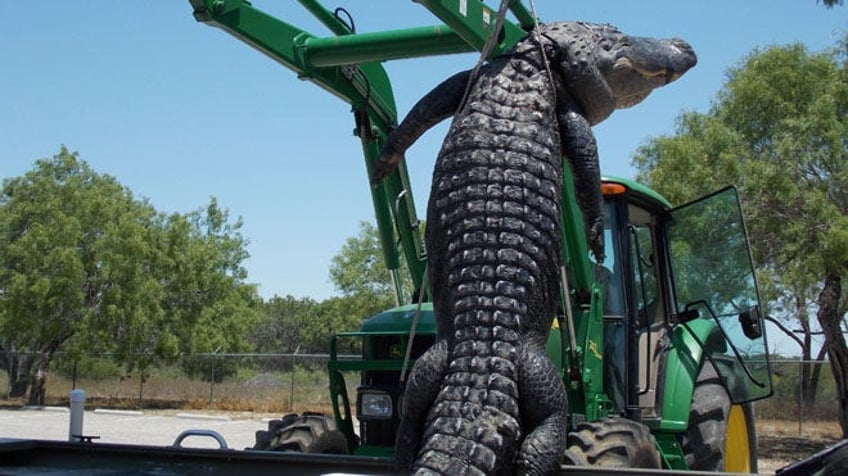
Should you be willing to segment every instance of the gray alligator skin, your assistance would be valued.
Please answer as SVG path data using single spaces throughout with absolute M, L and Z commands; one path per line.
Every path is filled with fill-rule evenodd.
M 427 213 L 426 240 L 429 273 L 438 333 L 436 344 L 417 360 L 406 386 L 397 444 L 398 468 L 426 474 L 546 474 L 556 470 L 564 453 L 567 404 L 561 376 L 546 354 L 545 345 L 559 297 L 560 211 L 563 156 L 571 166 L 590 248 L 597 259 L 604 259 L 599 165 L 592 127 L 616 110 L 642 101 L 652 90 L 673 81 L 697 62 L 692 48 L 680 39 L 662 40 L 625 36 L 612 26 L 572 22 L 542 25 L 540 35 L 531 34 L 509 53 L 485 63 L 471 85 L 463 108 L 458 110 L 471 74 L 465 71 L 448 79 L 419 101 L 389 138 L 372 172 L 375 182 L 386 176 L 399 161 L 408 147 L 425 131 L 448 116 L 455 116 L 436 162 Z M 541 54 L 540 41 L 549 65 L 549 71 Z

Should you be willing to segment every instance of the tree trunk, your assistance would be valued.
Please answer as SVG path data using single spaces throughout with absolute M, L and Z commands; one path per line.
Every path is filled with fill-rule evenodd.
M 825 341 L 837 390 L 839 422 L 843 433 L 843 438 L 848 438 L 848 346 L 842 333 L 841 326 L 842 316 L 839 315 L 838 306 L 841 296 L 841 278 L 837 273 L 829 272 L 825 279 L 823 288 L 818 299 L 819 309 L 817 313 L 817 317 L 825 336 Z
M 43 352 L 34 369 L 30 376 L 30 391 L 28 401 L 28 405 L 42 406 L 45 404 L 47 372 L 52 358 L 52 353 L 48 352 Z
M 28 405 L 39 406 L 43 406 L 45 402 L 46 390 L 46 374 L 39 369 L 32 377 L 31 380 L 30 391 L 28 399 Z
M 802 362 L 800 368 L 801 376 L 801 383 L 799 389 L 799 396 L 806 410 L 812 410 L 815 405 L 817 389 L 818 371 L 819 365 L 812 364 L 812 332 L 807 304 L 804 294 L 794 293 L 796 304 L 796 317 L 803 331 Z
M 802 381 L 800 389 L 802 401 L 805 407 L 805 411 L 811 411 L 815 410 L 817 397 L 817 393 L 822 369 L 827 350 L 825 345 L 820 350 L 815 359 L 807 351 L 803 357 L 804 362 L 801 367 L 802 371 Z
M 9 390 L 8 398 L 16 398 L 25 396 L 29 387 L 30 381 L 29 377 L 34 361 L 34 356 L 30 354 L 21 354 L 16 352 L 14 346 L 4 350 L 4 367 L 7 374 Z
M 16 398 L 25 396 L 28 388 L 29 388 L 29 380 L 25 378 L 21 378 L 21 374 L 16 374 L 12 376 L 9 376 L 9 398 Z
M 795 298 L 796 306 L 796 318 L 803 332 L 803 338 L 800 337 L 779 320 L 769 316 L 765 316 L 766 320 L 773 323 L 777 328 L 798 344 L 801 351 L 801 364 L 799 365 L 800 381 L 796 396 L 804 405 L 805 409 L 812 409 L 815 405 L 817 395 L 818 383 L 820 379 L 821 364 L 812 364 L 811 350 L 812 346 L 812 335 L 807 314 L 807 306 L 803 303 L 803 299 L 796 294 Z M 825 359 L 825 349 L 823 347 L 815 361 L 821 362 Z
M 799 389 L 799 397 L 805 408 L 808 410 L 814 407 L 816 396 L 816 387 L 812 385 L 813 372 L 814 368 L 812 362 L 812 356 L 810 351 L 811 345 L 811 335 L 807 326 L 802 326 L 805 332 L 804 339 L 805 345 L 802 352 L 802 362 L 800 366 L 800 379 L 801 383 Z
M 818 386 L 820 381 L 821 373 L 824 363 L 827 352 L 827 349 L 824 345 L 820 350 L 816 358 L 816 362 L 813 369 L 809 384 L 809 386 L 812 390 L 813 402 L 815 402 Z

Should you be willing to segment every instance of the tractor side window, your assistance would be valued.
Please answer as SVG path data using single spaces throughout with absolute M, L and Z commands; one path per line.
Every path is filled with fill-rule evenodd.
M 653 235 L 648 212 L 634 207 L 630 207 L 631 223 L 629 227 L 631 238 L 630 242 L 635 300 L 637 311 L 638 327 L 643 329 L 649 327 L 653 324 L 662 321 L 662 315 L 658 313 L 659 295 Z
M 635 322 L 636 333 L 631 342 L 632 353 L 639 356 L 635 360 L 637 364 L 631 367 L 632 374 L 636 381 L 639 407 L 652 409 L 654 400 L 653 391 L 657 386 L 657 355 L 655 351 L 662 334 L 661 328 L 665 321 L 660 303 L 659 282 L 657 275 L 658 269 L 655 251 L 655 224 L 654 217 L 644 209 L 631 205 L 628 208 L 628 224 L 630 263 L 630 274 L 633 285 L 633 301 L 634 311 L 631 315 Z
M 605 260 L 600 267 L 596 267 L 597 281 L 602 284 L 604 301 L 603 314 L 607 316 L 623 317 L 625 313 L 625 302 L 621 268 L 621 257 L 617 254 L 618 246 L 617 225 L 612 203 L 606 203 L 604 209 L 604 220 Z
M 625 357 L 626 326 L 625 321 L 625 301 L 622 266 L 621 245 L 621 237 L 619 232 L 622 228 L 619 222 L 621 215 L 619 207 L 623 206 L 623 202 L 607 201 L 604 207 L 604 216 L 605 260 L 602 265 L 596 267 L 596 280 L 601 284 L 603 296 L 604 356 L 604 386 L 609 397 L 618 411 L 624 411 L 626 406 Z

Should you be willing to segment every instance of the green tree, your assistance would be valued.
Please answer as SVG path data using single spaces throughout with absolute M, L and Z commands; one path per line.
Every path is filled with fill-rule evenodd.
M 848 268 L 848 86 L 845 52 L 836 50 L 812 54 L 798 44 L 755 51 L 728 74 L 728 79 L 708 113 L 687 112 L 679 117 L 675 135 L 655 138 L 639 149 L 633 159 L 640 179 L 664 193 L 673 202 L 681 202 L 731 182 L 740 187 L 748 222 L 749 234 L 764 295 L 773 312 L 789 320 L 796 320 L 809 332 L 813 312 L 826 335 L 826 347 L 837 382 L 842 382 L 839 400 L 842 429 L 848 437 L 848 348 L 839 326 L 846 313 L 846 298 L 841 291 L 841 280 Z M 804 359 L 812 358 L 809 334 L 804 338 Z M 810 386 L 817 377 L 809 373 L 805 378 Z
M 356 330 L 364 319 L 376 313 L 392 307 L 396 304 L 394 285 L 390 273 L 385 267 L 377 230 L 371 223 L 361 222 L 358 236 L 347 239 L 338 253 L 333 257 L 329 272 L 331 280 L 342 295 L 317 302 L 309 298 L 300 299 L 289 295 L 284 297 L 275 296 L 263 304 L 263 316 L 253 332 L 251 339 L 262 352 L 294 352 L 297 348 L 302 352 L 327 352 L 330 333 Z M 410 296 L 411 283 L 405 265 L 401 270 L 401 278 L 405 296 Z M 347 348 L 342 350 L 351 352 L 355 349 Z
M 51 160 L 39 160 L 32 171 L 21 177 L 4 180 L 0 204 L 0 303 L 0 341 L 13 395 L 21 395 L 30 387 L 30 404 L 43 403 L 46 373 L 53 355 L 81 329 L 85 329 L 105 315 L 117 322 L 160 316 L 161 310 L 156 299 L 146 299 L 140 295 L 143 289 L 157 286 L 149 269 L 156 260 L 156 250 L 149 245 L 150 229 L 146 226 L 157 214 L 148 204 L 135 200 L 131 193 L 110 177 L 96 174 L 74 154 L 64 148 Z
M 168 317 L 167 324 L 159 327 L 159 337 L 156 342 L 137 342 L 135 353 L 151 353 L 164 361 L 170 361 L 179 355 L 244 352 L 253 349 L 246 335 L 260 318 L 260 304 L 255 285 L 245 283 L 248 274 L 242 264 L 249 256 L 246 250 L 247 241 L 241 234 L 242 220 L 238 219 L 232 224 L 229 218 L 229 212 L 220 208 L 213 196 L 207 206 L 184 215 L 172 214 L 165 224 L 165 258 L 162 272 L 164 295 L 163 306 Z M 229 367 L 220 362 L 214 367 L 208 365 L 210 357 L 206 356 L 200 359 L 182 358 L 184 368 L 191 375 L 200 374 L 209 379 L 208 370 L 215 367 L 215 380 L 235 371 L 234 361 L 228 359 Z
M 284 297 L 274 296 L 262 305 L 262 316 L 259 322 L 254 328 L 251 338 L 258 352 L 275 353 L 314 352 L 327 352 L 326 343 L 318 336 L 326 332 L 326 328 L 315 313 L 319 303 L 310 298 L 298 298 L 288 295 Z
M 29 403 L 40 404 L 44 401 L 45 380 L 52 358 L 60 350 L 76 353 L 96 351 L 114 351 L 117 361 L 127 366 L 145 367 L 158 361 L 175 359 L 180 353 L 211 351 L 219 346 L 229 351 L 245 349 L 245 330 L 256 317 L 256 295 L 254 287 L 243 283 L 244 240 L 238 233 L 239 223 L 229 225 L 227 213 L 219 209 L 214 198 L 204 212 L 164 217 L 147 202 L 135 199 L 130 191 L 109 176 L 97 174 L 75 154 L 64 148 L 51 159 L 40 160 L 24 176 L 4 180 L 0 197 L 0 351 L 14 397 L 23 395 L 29 387 Z
M 284 297 L 274 296 L 262 305 L 262 316 L 249 337 L 259 352 L 274 353 L 327 353 L 330 335 L 334 333 L 357 330 L 362 320 L 378 312 L 386 309 L 385 304 L 362 295 L 332 297 L 318 303 L 310 298 L 298 298 L 288 295 Z M 343 352 L 350 352 L 354 351 L 347 341 L 348 346 L 339 349 Z
M 163 282 L 165 294 L 164 308 L 169 316 L 169 330 L 182 353 L 241 352 L 251 349 L 244 334 L 255 324 L 259 316 L 259 302 L 255 285 L 246 283 L 247 272 L 242 263 L 249 257 L 246 249 L 247 241 L 241 234 L 242 220 L 230 223 L 229 212 L 220 208 L 213 196 L 206 207 L 183 216 L 175 214 L 169 218 L 166 228 L 168 233 L 166 258 L 163 274 L 167 280 Z
M 358 236 L 348 238 L 340 251 L 332 259 L 329 272 L 331 280 L 339 291 L 346 296 L 365 296 L 377 300 L 385 307 L 389 307 L 395 300 L 395 287 L 390 273 L 387 269 L 384 261 L 377 229 L 373 224 L 361 221 Z M 402 264 L 400 271 L 402 286 L 405 296 L 410 296 L 411 288 L 411 281 L 406 265 Z
M 309 300 L 298 300 L 290 296 L 283 298 L 276 297 L 267 303 L 265 320 L 263 325 L 269 335 L 285 334 L 290 337 L 296 332 L 299 344 L 313 352 L 326 352 L 330 333 L 356 330 L 364 319 L 397 305 L 394 280 L 385 265 L 377 229 L 373 224 L 361 221 L 358 235 L 347 239 L 337 254 L 333 257 L 329 271 L 330 278 L 341 295 L 327 299 L 319 303 Z M 402 264 L 398 273 L 403 295 L 407 298 L 412 295 L 412 283 L 406 265 Z M 341 343 L 343 352 L 353 352 L 357 350 L 350 347 L 344 347 L 345 343 Z M 285 333 L 282 329 L 292 329 Z
M 324 327 L 320 342 L 326 350 L 330 333 L 358 330 L 364 320 L 376 314 L 392 307 L 395 302 L 391 299 L 376 299 L 366 294 L 349 295 L 333 297 L 321 302 L 316 310 L 316 314 Z M 355 340 L 349 339 L 339 343 L 339 352 L 351 353 L 360 352 L 359 348 L 354 347 Z

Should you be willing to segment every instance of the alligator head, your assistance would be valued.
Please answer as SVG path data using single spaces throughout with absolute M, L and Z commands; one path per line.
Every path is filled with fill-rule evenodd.
M 631 107 L 646 98 L 652 90 L 674 81 L 696 64 L 697 58 L 691 46 L 681 39 L 658 39 L 627 36 L 613 26 L 580 22 L 558 22 L 543 25 L 540 30 L 543 37 L 550 41 L 545 46 L 552 69 L 562 74 L 568 93 L 580 107 L 585 118 L 593 125 L 605 119 L 616 109 Z

